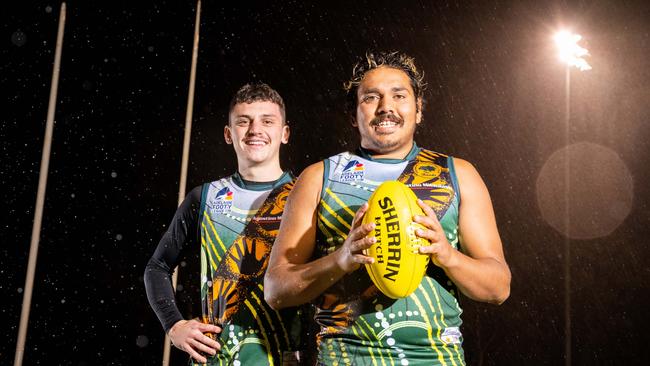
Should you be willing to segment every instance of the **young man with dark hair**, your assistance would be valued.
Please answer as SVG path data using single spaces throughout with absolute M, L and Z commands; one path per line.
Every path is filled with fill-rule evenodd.
M 318 337 L 318 363 L 323 365 L 461 365 L 465 363 L 460 328 L 462 311 L 457 301 L 458 291 L 475 300 L 500 304 L 509 296 L 511 275 L 505 260 L 488 191 L 474 167 L 466 161 L 418 147 L 413 140 L 416 126 L 422 122 L 424 80 L 412 58 L 399 52 L 369 54 L 353 68 L 353 78 L 345 85 L 353 124 L 360 133 L 360 148 L 355 152 L 344 152 L 308 167 L 299 177 L 287 203 L 279 233 L 272 251 L 265 279 L 265 295 L 267 301 L 275 310 L 310 302 L 316 306 L 315 320 L 321 328 Z M 427 227 L 414 232 L 431 244 L 419 248 L 420 253 L 431 258 L 426 274 L 414 293 L 405 298 L 391 299 L 380 292 L 372 282 L 362 265 L 374 261 L 362 252 L 374 244 L 374 238 L 365 236 L 374 229 L 374 223 L 361 224 L 371 192 L 381 183 L 388 180 L 399 180 L 412 188 L 425 215 L 414 216 L 414 221 Z
M 279 155 L 281 145 L 288 142 L 290 130 L 286 122 L 284 102 L 278 93 L 266 84 L 244 85 L 235 95 L 230 105 L 229 120 L 224 130 L 225 142 L 233 145 L 237 157 L 238 169 L 233 175 L 194 188 L 179 207 L 168 230 L 163 236 L 145 270 L 145 284 L 149 301 L 174 345 L 190 355 L 193 362 L 211 365 L 296 365 L 302 330 L 301 313 L 298 307 L 275 312 L 264 300 L 263 278 L 268 262 L 268 257 L 279 227 L 285 201 L 294 183 L 294 175 L 281 169 Z M 200 247 L 201 262 L 201 319 L 184 320 L 176 305 L 171 280 L 172 271 L 182 258 Z

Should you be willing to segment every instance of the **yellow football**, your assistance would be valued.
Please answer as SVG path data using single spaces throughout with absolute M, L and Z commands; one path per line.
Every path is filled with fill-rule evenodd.
M 367 249 L 363 254 L 375 258 L 374 263 L 365 265 L 370 277 L 376 286 L 386 295 L 392 298 L 403 298 L 411 294 L 419 285 L 425 273 L 429 260 L 429 255 L 419 254 L 418 250 L 420 246 L 429 244 L 428 240 L 415 236 L 415 229 L 424 227 L 412 221 L 413 215 L 424 215 L 422 210 L 417 203 L 417 198 L 414 192 L 406 185 L 397 181 L 386 181 L 377 188 L 368 201 L 369 206 L 362 223 L 375 223 L 375 229 L 367 236 L 376 238 L 377 242 Z

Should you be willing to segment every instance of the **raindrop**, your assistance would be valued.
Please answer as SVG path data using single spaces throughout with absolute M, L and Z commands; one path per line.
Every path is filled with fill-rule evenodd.
M 15 45 L 19 47 L 23 46 L 26 42 L 26 34 L 19 30 L 18 30 L 12 34 L 11 38 L 11 42 Z
M 88 80 L 84 80 L 82 84 L 82 89 L 88 91 L 89 91 L 93 89 L 93 84 L 92 82 Z
M 136 339 L 136 345 L 141 348 L 142 348 L 146 347 L 149 343 L 149 340 L 147 336 L 143 335 L 138 335 Z

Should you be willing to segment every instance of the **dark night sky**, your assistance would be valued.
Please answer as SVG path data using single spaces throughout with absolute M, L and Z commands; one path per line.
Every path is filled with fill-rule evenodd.
M 344 117 L 342 86 L 356 57 L 371 49 L 398 49 L 413 55 L 424 71 L 428 85 L 424 124 L 415 137 L 420 145 L 469 160 L 478 168 L 491 192 L 506 255 L 513 274 L 512 293 L 507 303 L 497 308 L 463 299 L 467 361 L 473 365 L 559 365 L 565 358 L 564 278 L 564 156 L 570 156 L 571 315 L 573 364 L 649 364 L 650 252 L 650 169 L 650 4 L 646 1 L 377 2 L 355 1 L 317 5 L 302 1 L 229 3 L 207 0 L 203 8 L 188 188 L 235 171 L 234 153 L 223 143 L 222 131 L 231 94 L 244 83 L 261 80 L 273 85 L 284 97 L 293 132 L 291 144 L 283 152 L 283 166 L 298 173 L 308 164 L 355 145 L 356 136 Z M 71 364 L 158 365 L 161 359 L 163 332 L 146 299 L 142 278 L 144 266 L 172 216 L 176 206 L 194 22 L 194 1 L 121 2 L 69 1 L 57 109 L 43 228 L 24 364 Z M 18 328 L 44 132 L 60 2 L 25 2 L 2 15 L 0 78 L 4 104 L 0 128 L 0 176 L 5 218 L 0 228 L 0 288 L 3 298 L 0 364 L 12 363 Z M 568 150 L 564 119 L 564 68 L 557 60 L 550 35 L 563 24 L 586 36 L 580 44 L 590 50 L 592 71 L 571 73 L 571 118 Z M 198 300 L 194 278 L 182 278 L 181 300 Z M 173 359 L 184 365 L 184 356 L 178 351 Z M 192 272 L 194 261 L 187 260 L 186 272 Z

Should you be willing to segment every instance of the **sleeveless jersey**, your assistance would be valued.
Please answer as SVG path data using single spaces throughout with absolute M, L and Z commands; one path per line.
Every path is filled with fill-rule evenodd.
M 253 187 L 242 188 L 241 179 L 238 174 L 203 185 L 200 213 L 202 319 L 206 323 L 219 325 L 223 330 L 219 335 L 212 335 L 223 347 L 214 357 L 208 357 L 208 365 L 280 365 L 292 362 L 293 352 L 300 348 L 301 323 L 301 312 L 297 307 L 275 311 L 264 301 L 263 280 L 271 248 L 278 231 L 285 201 L 295 180 L 290 173 L 285 173 L 271 189 L 257 190 Z
M 316 310 L 315 320 L 320 327 L 317 341 L 319 349 L 318 361 L 322 365 L 442 365 L 457 366 L 465 364 L 460 329 L 462 311 L 456 299 L 457 289 L 441 268 L 430 263 L 425 276 L 416 291 L 406 298 L 392 299 L 380 292 L 372 282 L 364 266 L 342 278 L 315 300 Z M 374 160 L 361 150 L 357 155 L 346 152 L 324 160 L 324 179 L 318 211 L 316 257 L 322 257 L 338 249 L 347 237 L 355 212 L 367 200 L 378 185 L 387 180 L 398 180 L 411 187 L 418 197 L 434 209 L 451 245 L 458 250 L 458 219 L 459 197 L 452 157 L 421 149 L 415 145 L 405 160 L 383 159 Z

